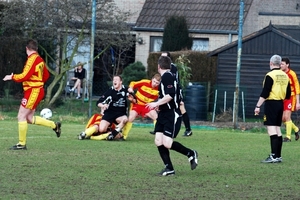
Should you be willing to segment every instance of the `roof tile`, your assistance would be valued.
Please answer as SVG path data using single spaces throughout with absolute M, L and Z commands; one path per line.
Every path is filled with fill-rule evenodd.
M 188 23 L 190 29 L 199 30 L 220 30 L 237 31 L 238 27 L 239 13 L 240 2 L 235 0 L 164 0 L 163 2 L 160 0 L 146 0 L 142 10 L 138 19 L 136 23 L 136 27 L 150 28 L 164 28 L 166 18 L 172 15 L 178 15 L 185 16 Z M 249 9 L 251 5 L 253 0 L 247 0 L 244 4 L 244 15 L 246 16 Z

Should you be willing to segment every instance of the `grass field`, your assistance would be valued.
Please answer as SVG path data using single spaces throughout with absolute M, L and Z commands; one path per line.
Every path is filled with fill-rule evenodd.
M 284 143 L 283 150 L 283 162 L 279 164 L 263 164 L 259 162 L 266 157 L 270 151 L 268 136 L 264 133 L 254 133 L 237 131 L 226 129 L 208 130 L 195 128 L 192 136 L 188 138 L 182 137 L 183 129 L 177 139 L 181 143 L 198 151 L 199 155 L 199 163 L 198 168 L 192 171 L 186 157 L 171 150 L 171 156 L 176 172 L 176 176 L 166 177 L 160 177 L 155 174 L 164 167 L 153 141 L 154 136 L 149 133 L 151 126 L 134 126 L 127 141 L 103 141 L 77 140 L 77 134 L 84 129 L 85 123 L 62 123 L 62 135 L 59 139 L 51 129 L 39 126 L 30 125 L 27 137 L 27 151 L 13 151 L 7 149 L 18 141 L 17 120 L 0 120 L 0 154 L 1 158 L 0 167 L 1 172 L 0 183 L 0 199 L 64 199 L 68 200 L 87 199 L 115 199 L 156 200 L 160 199 L 169 200 L 228 199 L 300 199 L 299 185 L 300 179 L 299 150 L 300 142 L 293 141 L 289 143 Z

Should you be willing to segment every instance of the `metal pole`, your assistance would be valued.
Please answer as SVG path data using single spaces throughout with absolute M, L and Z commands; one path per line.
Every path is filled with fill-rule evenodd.
M 215 91 L 214 107 L 212 119 L 212 122 L 216 121 L 215 120 L 216 107 L 217 99 L 217 88 Z
M 89 108 L 88 117 L 91 117 L 92 115 L 92 97 L 93 79 L 93 75 L 94 57 L 94 46 L 95 30 L 96 12 L 96 0 L 92 0 L 92 13 L 91 30 L 91 36 L 90 53 L 90 64 L 88 76 L 88 88 Z
M 238 44 L 237 61 L 236 80 L 235 96 L 234 107 L 234 116 L 233 121 L 234 125 L 234 129 L 237 129 L 238 127 L 238 114 L 239 100 L 239 96 L 240 78 L 240 72 L 241 62 L 242 44 L 242 39 L 243 21 L 244 5 L 244 1 L 242 0 L 240 0 L 240 4 L 239 23 L 239 27 L 238 40 Z

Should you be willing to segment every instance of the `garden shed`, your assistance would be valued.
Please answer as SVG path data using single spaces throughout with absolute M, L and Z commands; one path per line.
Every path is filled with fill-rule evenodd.
M 254 109 L 261 92 L 264 75 L 270 70 L 269 65 L 269 61 L 272 55 L 277 54 L 283 57 L 288 57 L 291 63 L 290 66 L 299 76 L 300 72 L 300 26 L 285 26 L 283 25 L 277 26 L 270 23 L 270 25 L 258 31 L 246 36 L 242 40 L 242 50 L 240 74 L 239 107 L 239 117 L 242 117 L 244 113 L 246 117 L 253 117 Z M 207 56 L 217 56 L 217 78 L 215 90 L 217 93 L 217 111 L 228 110 L 232 109 L 235 91 L 236 83 L 237 57 L 238 42 L 236 41 L 208 53 Z

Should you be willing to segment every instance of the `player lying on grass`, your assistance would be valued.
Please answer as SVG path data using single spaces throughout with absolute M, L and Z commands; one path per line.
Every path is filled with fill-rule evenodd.
M 127 114 L 128 105 L 127 100 L 132 101 L 134 97 L 128 93 L 128 88 L 123 85 L 121 76 L 115 75 L 113 78 L 113 86 L 104 93 L 99 99 L 96 104 L 103 112 L 102 118 L 98 127 L 98 132 L 105 133 L 110 125 L 114 123 L 119 125 L 107 136 L 107 140 L 113 140 L 119 134 L 126 123 L 128 121 Z M 83 138 L 87 137 L 84 132 L 79 135 Z
M 81 140 L 85 139 L 98 140 L 105 140 L 112 131 L 115 130 L 116 127 L 114 123 L 111 124 L 105 132 L 99 132 L 99 126 L 102 118 L 102 114 L 94 114 L 89 120 L 85 128 L 85 129 L 86 130 L 79 134 L 78 139 Z M 120 133 L 114 138 L 117 140 L 121 138 L 122 138 L 122 134 Z

